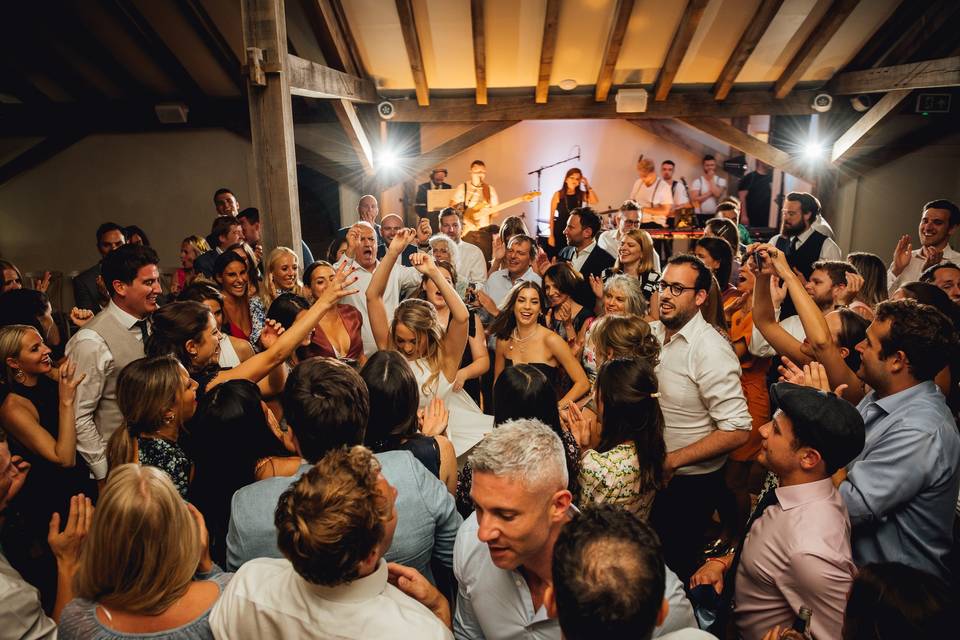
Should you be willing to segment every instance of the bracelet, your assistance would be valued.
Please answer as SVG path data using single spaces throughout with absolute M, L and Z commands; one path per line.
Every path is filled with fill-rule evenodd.
M 711 557 L 706 559 L 706 562 L 714 561 L 723 565 L 725 571 L 729 569 L 729 567 L 725 561 L 718 557 Z

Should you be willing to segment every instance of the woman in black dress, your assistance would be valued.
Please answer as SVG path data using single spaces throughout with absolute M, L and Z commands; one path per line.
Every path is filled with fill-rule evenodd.
M 74 406 L 76 388 L 86 375 L 75 375 L 76 365 L 67 360 L 55 373 L 51 358 L 51 350 L 33 326 L 15 324 L 0 328 L 0 350 L 8 393 L 0 405 L 0 426 L 8 433 L 11 455 L 21 457 L 31 465 L 27 480 L 8 511 L 2 538 L 3 552 L 27 580 L 40 588 L 44 603 L 52 605 L 56 590 L 56 565 L 46 541 L 49 522 L 55 510 L 66 523 L 71 496 L 80 493 L 90 496 L 96 495 L 96 487 L 89 478 L 89 469 L 76 452 L 77 439 Z M 53 372 L 56 382 L 49 376 Z
M 595 204 L 600 200 L 579 168 L 571 168 L 565 175 L 563 186 L 554 193 L 550 206 L 551 216 L 550 234 L 548 243 L 554 249 L 554 253 L 558 253 L 567 244 L 564 232 L 570 212 L 575 208 Z

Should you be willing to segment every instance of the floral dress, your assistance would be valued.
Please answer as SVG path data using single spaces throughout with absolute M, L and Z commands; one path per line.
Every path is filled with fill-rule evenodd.
M 138 457 L 140 465 L 149 465 L 159 468 L 169 475 L 181 496 L 186 498 L 188 492 L 190 473 L 192 466 L 192 462 L 178 444 L 159 438 L 139 437 L 138 442 Z
M 656 492 L 656 488 L 650 479 L 642 477 L 635 445 L 632 441 L 617 446 L 603 453 L 588 449 L 582 457 L 579 478 L 583 505 L 593 503 L 607 503 L 617 505 L 645 520 L 648 518 Z

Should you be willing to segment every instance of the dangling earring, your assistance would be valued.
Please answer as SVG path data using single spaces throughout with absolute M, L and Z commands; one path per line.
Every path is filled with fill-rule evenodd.
M 25 382 L 25 375 L 22 370 L 23 369 L 16 368 L 14 374 L 14 378 L 17 382 L 21 384 Z
M 176 416 L 176 414 L 172 412 L 164 416 L 163 421 L 164 424 L 169 424 L 173 422 Z

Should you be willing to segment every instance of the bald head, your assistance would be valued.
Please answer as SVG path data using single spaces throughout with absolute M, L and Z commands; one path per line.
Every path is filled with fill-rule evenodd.
M 376 223 L 377 218 L 379 214 L 379 208 L 377 200 L 373 195 L 368 194 L 361 197 L 358 203 L 357 210 L 361 221 L 368 222 L 372 224 Z
M 390 243 L 403 226 L 403 220 L 398 214 L 390 213 L 383 216 L 381 220 L 381 236 L 385 244 L 389 245 Z

